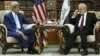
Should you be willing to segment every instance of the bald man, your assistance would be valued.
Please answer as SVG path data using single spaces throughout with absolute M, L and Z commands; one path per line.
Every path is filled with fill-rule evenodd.
M 70 36 L 68 40 L 68 41 L 65 42 L 65 47 L 63 51 L 61 52 L 64 54 L 68 54 L 69 53 L 72 46 L 76 39 L 79 34 L 81 38 L 81 43 L 83 50 L 84 51 L 80 54 L 85 55 L 89 54 L 88 53 L 87 48 L 87 35 L 92 34 L 93 34 L 93 32 L 94 24 L 98 21 L 99 21 L 96 17 L 94 13 L 91 13 L 87 12 L 87 8 L 86 4 L 82 3 L 81 2 L 78 6 L 78 9 L 74 11 L 74 13 L 71 18 L 70 20 L 70 24 L 71 23 L 75 26 L 74 31 Z

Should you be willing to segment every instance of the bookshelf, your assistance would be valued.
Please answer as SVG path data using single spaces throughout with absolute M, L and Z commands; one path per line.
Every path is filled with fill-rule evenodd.
M 25 12 L 24 14 L 25 14 L 26 18 L 31 18 L 31 14 L 32 12 L 31 11 L 32 11 L 33 4 L 34 4 L 33 1 L 31 0 L 28 1 L 26 0 L 25 2 L 24 0 L 17 0 L 20 4 L 21 8 L 20 9 Z M 0 1 L 0 10 L 10 10 L 10 4 L 12 1 L 8 1 L 8 0 Z M 14 1 L 14 0 L 13 1 Z M 15 0 L 16 1 L 16 0 Z
M 47 13 L 46 14 L 48 15 L 46 16 L 49 19 L 53 20 L 55 19 L 58 20 L 60 18 L 60 12 L 62 7 L 63 0 L 45 0 L 45 3 L 46 3 L 46 11 Z M 100 11 L 100 0 L 71 0 L 71 11 L 74 11 L 77 7 L 79 3 L 86 3 L 89 9 L 88 10 L 95 10 L 95 11 Z M 28 0 L 17 0 L 21 4 L 21 10 L 23 10 L 28 13 L 26 13 L 27 16 L 30 17 L 30 14 L 31 12 L 30 11 L 32 11 L 32 8 L 34 4 L 33 0 L 29 0 L 29 1 Z M 10 3 L 11 3 L 11 1 L 5 0 L 4 1 L 2 0 L 0 1 L 0 10 L 4 10 L 4 9 L 7 10 L 7 9 L 10 9 Z M 15 0 L 16 1 L 16 0 Z
M 56 6 L 58 7 L 56 9 L 57 11 L 58 16 L 57 14 L 57 20 L 61 19 L 60 18 L 61 11 L 62 5 L 64 0 L 57 0 L 56 2 L 57 2 Z
M 5 8 L 3 7 L 4 5 L 3 1 L 0 1 L 0 10 L 3 10 Z
M 21 1 L 17 1 L 20 3 L 21 9 L 22 10 L 25 12 L 25 15 L 27 19 L 31 19 L 32 17 L 32 10 L 34 3 L 32 0 L 27 1 L 27 0 L 26 1 L 22 0 L 19 0 Z
M 45 0 L 46 8 L 46 13 L 47 17 L 46 15 L 47 19 L 52 20 L 57 20 L 54 18 L 57 18 L 57 16 L 56 12 L 57 14 L 56 10 L 56 6 L 55 3 L 56 5 L 56 0 Z

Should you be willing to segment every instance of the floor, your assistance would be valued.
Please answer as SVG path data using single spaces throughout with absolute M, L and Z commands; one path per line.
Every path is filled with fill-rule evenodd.
M 8 49 L 7 54 L 3 55 L 1 53 L 2 48 L 0 46 L 0 56 L 24 56 L 22 55 L 27 56 L 81 56 L 81 54 L 77 52 L 77 49 L 73 48 L 72 50 L 71 48 L 71 53 L 70 53 L 67 55 L 62 55 L 58 52 L 59 48 L 59 46 L 57 45 L 52 44 L 51 46 L 51 44 L 47 46 L 49 47 L 47 48 L 45 48 L 43 52 L 39 55 L 40 54 L 33 54 L 35 55 L 31 54 L 26 54 L 27 49 L 24 49 L 26 50 L 22 53 L 20 49 Z M 88 49 L 89 53 L 90 54 L 86 56 L 100 56 L 100 54 L 95 54 L 93 49 Z

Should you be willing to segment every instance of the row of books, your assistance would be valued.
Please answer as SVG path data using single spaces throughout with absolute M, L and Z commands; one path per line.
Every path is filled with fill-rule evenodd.
M 100 10 L 100 1 L 96 3 L 95 6 L 95 10 Z
M 3 5 L 3 1 L 0 1 L 0 10 L 4 9 Z
M 21 9 L 32 9 L 34 4 L 34 3 L 30 1 L 24 2 L 26 1 L 19 1 L 19 2 L 21 5 Z
M 87 6 L 89 10 L 93 10 L 95 8 L 93 6 L 95 5 L 91 2 L 84 2 Z M 82 2 L 76 2 L 78 3 L 72 2 L 71 3 L 71 8 L 72 10 L 77 9 L 78 4 Z
M 20 4 L 21 5 L 21 9 L 32 9 L 34 4 L 35 4 L 32 2 L 31 1 L 18 1 Z M 4 9 L 5 7 L 6 9 L 9 7 L 10 7 L 10 4 L 9 3 L 6 3 L 4 1 L 0 1 L 0 10 Z M 5 3 L 5 4 L 4 3 Z M 4 6 L 5 5 L 5 6 Z M 7 8 L 6 7 L 7 7 Z
M 92 1 L 90 0 L 70 0 L 73 1 Z
M 56 6 L 57 5 L 57 10 L 62 8 L 62 2 L 57 2 L 56 5 L 55 4 L 54 0 L 48 0 L 46 6 L 48 9 L 55 9 Z M 71 2 L 71 8 L 72 10 L 74 9 L 77 8 L 77 5 L 81 2 L 78 2 L 78 1 L 84 1 L 88 5 L 89 9 L 94 9 L 95 7 L 93 8 L 93 7 L 91 7 L 92 4 L 94 6 L 94 4 L 92 2 L 87 2 L 87 1 L 91 1 L 91 0 L 71 0 L 71 1 L 76 1 L 76 3 L 75 2 Z M 18 1 L 21 4 L 21 9 L 32 9 L 33 8 L 34 2 L 31 1 L 28 1 L 26 2 L 26 1 Z M 1 6 L 2 3 L 2 1 L 0 1 L 0 9 L 2 9 L 3 8 L 3 6 Z M 99 9 L 99 6 L 97 6 L 97 9 Z M 99 1 L 99 0 L 98 1 Z M 2 7 L 2 8 L 1 8 Z
M 86 3 L 87 6 L 89 10 L 96 10 L 94 9 L 100 10 L 100 2 L 95 3 L 91 2 L 84 2 L 82 3 Z M 77 9 L 78 4 L 82 2 L 71 2 L 71 10 Z M 62 3 L 61 2 L 57 2 L 57 9 L 61 10 L 62 6 Z

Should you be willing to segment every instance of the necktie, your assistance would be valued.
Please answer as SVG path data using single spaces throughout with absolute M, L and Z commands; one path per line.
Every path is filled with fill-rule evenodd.
M 15 14 L 15 18 L 16 28 L 19 29 L 21 28 L 19 20 L 17 14 Z
M 82 18 L 80 26 L 80 31 L 84 30 L 83 29 L 84 17 L 84 15 L 82 15 Z

